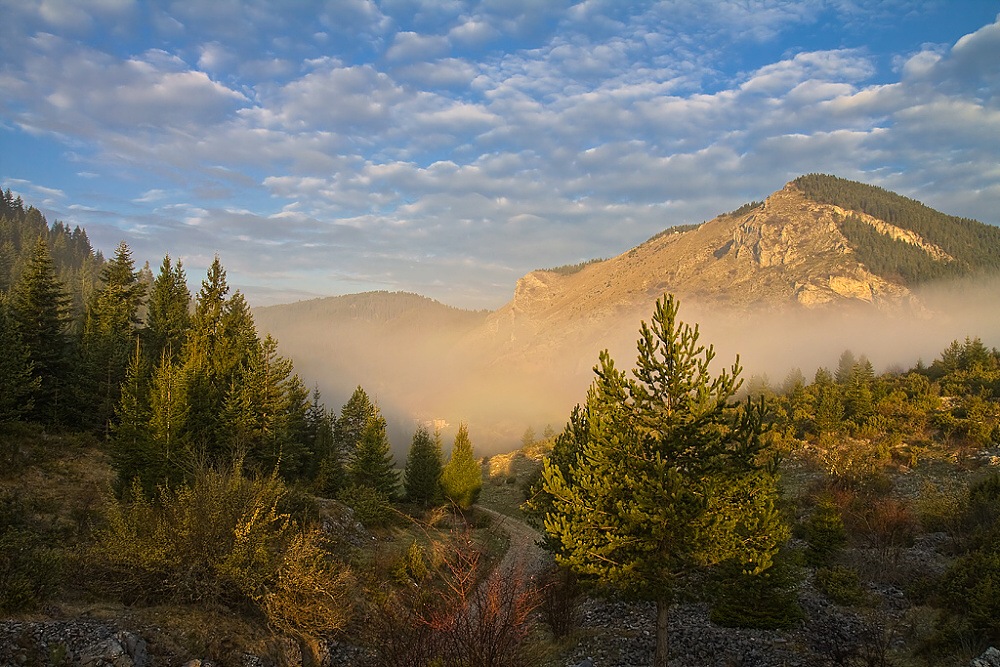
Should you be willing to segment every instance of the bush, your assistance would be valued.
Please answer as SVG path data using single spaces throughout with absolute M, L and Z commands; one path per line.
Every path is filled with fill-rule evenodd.
M 3 491 L 0 495 L 0 611 L 9 613 L 32 609 L 56 591 L 62 580 L 64 555 L 62 551 L 47 545 L 47 540 L 33 529 L 27 508 L 19 495 Z
M 758 574 L 747 574 L 741 564 L 729 562 L 720 567 L 713 577 L 712 587 L 713 597 L 710 619 L 716 624 L 727 627 L 753 628 L 774 630 L 793 627 L 805 617 L 798 601 L 797 589 L 801 578 L 800 569 L 793 561 L 793 554 L 784 548 L 777 555 L 772 566 Z
M 804 526 L 804 535 L 807 542 L 806 560 L 809 565 L 820 566 L 829 564 L 841 548 L 846 544 L 847 534 L 839 509 L 830 497 L 822 497 L 817 503 Z
M 832 567 L 823 567 L 816 570 L 814 579 L 816 588 L 834 602 L 842 605 L 853 606 L 861 604 L 867 601 L 868 597 L 860 583 L 860 578 L 857 571 L 840 565 L 836 565 Z
M 156 498 L 147 498 L 137 483 L 125 499 L 108 501 L 105 526 L 98 531 L 94 551 L 99 587 L 133 601 L 170 601 L 203 604 L 216 604 L 262 612 L 274 627 L 304 637 L 317 633 L 327 634 L 344 626 L 351 610 L 348 601 L 350 573 L 331 559 L 317 532 L 301 532 L 296 524 L 278 510 L 287 490 L 277 476 L 245 478 L 238 466 L 229 471 L 199 470 L 190 484 L 175 489 L 161 488 Z
M 338 501 L 351 508 L 357 521 L 367 528 L 388 526 L 392 521 L 394 513 L 389 497 L 384 493 L 372 487 L 361 485 L 352 485 L 345 488 L 338 494 Z
M 322 536 L 317 530 L 296 534 L 282 555 L 281 564 L 275 580 L 263 598 L 263 608 L 271 624 L 279 630 L 305 638 L 326 636 L 343 628 L 351 617 L 353 582 L 350 571 L 331 561 L 328 551 L 322 548 Z

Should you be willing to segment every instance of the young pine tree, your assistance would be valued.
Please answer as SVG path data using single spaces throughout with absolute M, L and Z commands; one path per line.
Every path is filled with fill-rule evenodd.
M 453 503 L 463 509 L 469 509 L 477 500 L 482 487 L 482 473 L 480 463 L 476 460 L 466 424 L 462 422 L 456 435 L 449 460 L 443 469 L 441 484 L 444 495 Z
M 69 298 L 57 277 L 48 245 L 44 238 L 39 236 L 26 266 L 12 289 L 10 312 L 18 335 L 27 352 L 35 376 L 39 382 L 32 398 L 34 405 L 29 417 L 44 423 L 59 423 L 65 421 L 70 411 L 68 391 L 70 369 Z
M 395 498 L 398 481 L 398 476 L 386 432 L 386 421 L 375 406 L 374 413 L 366 423 L 357 446 L 349 462 L 349 474 L 353 484 L 374 489 L 390 499 Z
M 566 470 L 547 461 L 543 470 L 543 490 L 552 500 L 544 525 L 554 544 L 556 561 L 582 575 L 594 577 L 629 594 L 657 602 L 655 667 L 668 665 L 669 610 L 682 583 L 714 565 L 732 561 L 748 571 L 764 571 L 788 533 L 775 507 L 777 485 L 766 459 L 761 437 L 763 408 L 747 406 L 736 420 L 727 404 L 738 388 L 739 362 L 715 377 L 709 372 L 714 350 L 698 344 L 699 331 L 677 320 L 677 304 L 670 296 L 657 302 L 651 324 L 641 323 L 636 367 L 631 378 L 617 369 L 607 351 L 601 353 L 595 380 L 587 397 L 586 430 L 582 452 Z
M 442 469 L 442 450 L 439 434 L 433 434 L 422 424 L 416 430 L 409 450 L 405 468 L 405 488 L 406 496 L 409 501 L 427 506 L 439 503 L 442 499 L 441 485 Z

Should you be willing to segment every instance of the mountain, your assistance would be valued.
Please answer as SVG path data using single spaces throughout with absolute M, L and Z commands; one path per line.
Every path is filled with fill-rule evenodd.
M 739 352 L 751 372 L 785 373 L 795 364 L 810 372 L 849 347 L 885 363 L 911 364 L 920 356 L 931 358 L 953 339 L 973 334 L 990 343 L 991 312 L 969 287 L 985 285 L 1000 271 L 1000 228 L 946 215 L 886 190 L 829 176 L 808 175 L 791 182 L 778 192 L 697 226 L 670 228 L 617 257 L 559 269 L 532 271 L 517 282 L 512 300 L 494 312 L 465 312 L 416 295 L 381 293 L 328 298 L 255 310 L 259 327 L 274 334 L 299 368 L 315 370 L 320 386 L 332 390 L 331 406 L 344 402 L 357 383 L 376 396 L 386 412 L 404 414 L 410 434 L 414 421 L 436 419 L 440 425 L 469 420 L 474 442 L 477 428 L 489 447 L 502 440 L 512 445 L 527 427 L 561 426 L 573 404 L 582 401 L 599 351 L 608 348 L 621 367 L 632 360 L 639 321 L 648 317 L 657 298 L 669 291 L 680 299 L 682 320 L 701 323 L 706 340 L 716 344 L 722 364 Z M 928 287 L 946 279 L 966 279 L 961 293 L 970 298 L 964 310 L 949 292 L 943 297 Z

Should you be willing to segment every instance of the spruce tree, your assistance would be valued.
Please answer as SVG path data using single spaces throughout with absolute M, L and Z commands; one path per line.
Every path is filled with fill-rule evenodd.
M 14 286 L 10 303 L 12 317 L 18 334 L 25 348 L 39 382 L 33 397 L 33 409 L 29 416 L 44 423 L 58 423 L 65 420 L 69 412 L 68 380 L 70 369 L 70 340 L 68 336 L 70 321 L 68 310 L 69 299 L 56 276 L 49 248 L 44 238 L 39 237 L 27 264 Z
M 677 304 L 671 295 L 658 301 L 651 323 L 641 325 L 636 366 L 631 377 L 618 370 L 607 351 L 601 353 L 585 409 L 587 434 L 580 454 L 567 471 L 547 461 L 543 470 L 544 490 L 553 500 L 544 525 L 552 540 L 557 562 L 585 576 L 594 577 L 633 596 L 657 602 L 655 667 L 667 667 L 669 610 L 683 584 L 714 565 L 732 561 L 749 571 L 765 571 L 787 533 L 775 508 L 776 482 L 769 467 L 763 465 L 762 406 L 749 406 L 734 419 L 727 404 L 738 388 L 739 362 L 713 378 L 709 370 L 715 351 L 698 344 L 699 331 L 677 320 Z
M 112 260 L 106 264 L 101 273 L 101 287 L 93 293 L 88 305 L 81 345 L 83 372 L 82 394 L 90 398 L 88 408 L 82 412 L 85 421 L 109 436 L 112 419 L 120 398 L 120 388 L 125 376 L 138 327 L 138 312 L 144 293 L 144 287 L 138 280 L 129 248 L 123 240 L 118 246 Z
M 476 502 L 482 487 L 482 473 L 480 465 L 475 456 L 466 423 L 462 423 L 456 435 L 448 463 L 444 467 L 442 474 L 441 486 L 445 497 L 462 509 L 468 509 Z
M 406 478 L 404 483 L 407 500 L 422 504 L 426 506 L 438 503 L 442 500 L 441 483 L 443 460 L 440 436 L 436 433 L 432 435 L 426 426 L 421 425 L 415 430 L 408 454 L 404 473 Z
M 158 363 L 162 354 L 166 353 L 170 360 L 176 362 L 180 357 L 190 324 L 191 318 L 189 311 L 191 296 L 180 259 L 172 266 L 169 255 L 166 255 L 150 290 L 146 319 L 147 351 L 150 358 Z
M 390 499 L 395 498 L 398 481 L 398 476 L 386 432 L 386 421 L 376 406 L 362 431 L 360 439 L 349 463 L 349 474 L 353 484 L 374 489 Z
M 162 481 L 161 475 L 163 470 L 149 428 L 150 418 L 149 393 L 146 379 L 149 375 L 140 348 L 137 344 L 126 371 L 125 379 L 120 389 L 120 397 L 116 412 L 116 419 L 112 428 L 112 439 L 111 452 L 112 464 L 118 475 L 118 486 L 120 490 L 128 487 L 134 480 L 138 480 L 145 490 L 151 490 Z
M 326 497 L 333 497 L 344 484 L 344 474 L 343 462 L 335 441 L 333 427 L 335 419 L 321 401 L 321 395 L 318 388 L 314 388 L 312 399 L 305 414 L 306 442 L 312 455 L 304 472 L 305 477 L 312 482 L 314 493 Z
M 18 421 L 30 413 L 33 406 L 33 397 L 40 383 L 39 378 L 35 377 L 28 350 L 21 340 L 2 294 L 0 294 L 0 351 L 0 397 L 0 423 Z
M 353 456 L 365 427 L 370 419 L 375 415 L 375 407 L 364 390 L 359 384 L 346 404 L 342 407 L 340 415 L 334 426 L 334 433 L 337 446 L 344 457 L 349 459 Z

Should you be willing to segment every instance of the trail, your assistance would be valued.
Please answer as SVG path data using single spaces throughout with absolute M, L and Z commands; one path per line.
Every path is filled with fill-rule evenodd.
M 551 555 L 537 545 L 543 538 L 542 534 L 524 522 L 482 506 L 476 506 L 479 510 L 493 517 L 494 521 L 490 530 L 497 529 L 502 530 L 508 535 L 510 542 L 509 547 L 497 567 L 501 573 L 510 573 L 520 568 L 526 576 L 533 578 L 543 573 L 553 562 Z

